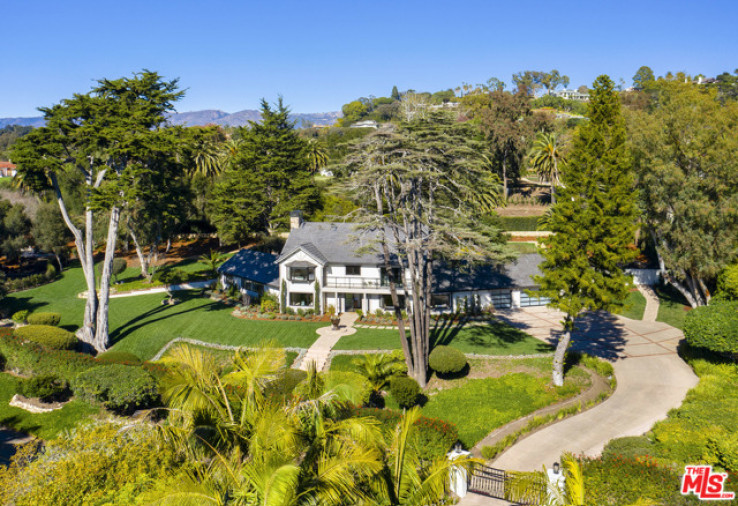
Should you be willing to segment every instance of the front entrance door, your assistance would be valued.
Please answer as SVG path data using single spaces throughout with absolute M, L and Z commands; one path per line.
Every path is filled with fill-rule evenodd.
M 344 305 L 346 313 L 347 312 L 362 308 L 362 298 L 361 294 L 345 294 Z

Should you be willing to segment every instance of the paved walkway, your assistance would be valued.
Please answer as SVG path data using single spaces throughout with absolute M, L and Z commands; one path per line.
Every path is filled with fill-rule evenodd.
M 559 459 L 562 452 L 569 451 L 594 456 L 600 454 L 606 443 L 613 438 L 644 434 L 656 422 L 666 417 L 669 410 L 679 406 L 687 392 L 697 384 L 698 380 L 692 370 L 676 353 L 677 346 L 682 337 L 681 331 L 661 322 L 638 321 L 603 313 L 589 314 L 577 321 L 578 330 L 574 333 L 572 348 L 612 361 L 618 383 L 617 391 L 607 401 L 592 409 L 548 427 L 524 439 L 499 456 L 491 465 L 498 468 L 523 471 L 540 470 L 544 464 L 548 466 Z M 545 341 L 554 343 L 560 335 L 562 314 L 544 307 L 536 307 L 502 314 L 501 317 L 509 323 Z
M 315 362 L 317 371 L 322 371 L 326 364 L 332 349 L 341 337 L 353 334 L 357 331 L 353 326 L 354 322 L 358 319 L 358 315 L 353 312 L 345 312 L 340 317 L 339 330 L 333 330 L 332 325 L 326 327 L 322 327 L 316 330 L 320 336 L 308 350 L 299 365 L 299 369 L 307 370 L 310 362 Z
M 646 298 L 646 306 L 642 320 L 648 322 L 655 322 L 658 316 L 659 300 L 657 295 L 651 286 L 645 285 L 637 285 L 638 290 Z

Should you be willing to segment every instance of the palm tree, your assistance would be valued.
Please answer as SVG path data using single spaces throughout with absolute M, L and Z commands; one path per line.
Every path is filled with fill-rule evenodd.
M 387 385 L 391 377 L 398 374 L 407 372 L 407 368 L 402 359 L 390 354 L 383 353 L 381 354 L 369 354 L 358 357 L 352 361 L 357 368 L 359 373 L 365 376 L 371 384 L 375 394 L 381 392 Z
M 226 159 L 225 152 L 212 138 L 203 138 L 196 140 L 194 147 L 194 161 L 195 165 L 193 173 L 212 178 L 221 173 Z
M 421 415 L 420 409 L 415 407 L 405 413 L 394 432 L 387 448 L 384 467 L 374 485 L 374 490 L 383 500 L 382 504 L 388 504 L 392 506 L 434 506 L 446 503 L 449 489 L 449 474 L 452 469 L 461 467 L 470 472 L 473 465 L 483 461 L 463 456 L 452 460 L 441 458 L 431 462 L 420 462 L 417 451 L 410 442 L 416 429 L 415 424 Z
M 549 134 L 541 132 L 538 135 L 529 154 L 531 163 L 543 180 L 551 182 L 551 199 L 552 203 L 556 203 L 555 189 L 559 182 L 559 168 L 567 162 L 564 153 L 565 145 L 559 137 L 554 133 Z
M 213 276 L 217 277 L 217 270 L 220 264 L 224 262 L 225 258 L 223 254 L 219 252 L 211 249 L 208 255 L 203 254 L 199 257 L 199 261 L 207 266 L 210 272 Z
M 328 159 L 328 154 L 324 147 L 315 139 L 310 139 L 308 142 L 308 146 L 307 155 L 311 172 L 315 173 L 327 165 Z

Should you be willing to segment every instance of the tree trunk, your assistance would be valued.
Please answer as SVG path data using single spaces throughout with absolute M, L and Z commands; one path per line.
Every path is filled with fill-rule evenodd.
M 59 267 L 59 274 L 61 274 L 63 270 L 63 267 L 60 256 L 59 254 L 55 252 L 54 255 L 56 260 Z
M 99 300 L 99 307 L 97 317 L 97 325 L 95 339 L 92 344 L 98 352 L 103 352 L 107 349 L 109 338 L 108 308 L 109 304 L 110 283 L 112 275 L 112 266 L 115 253 L 116 243 L 120 218 L 120 208 L 114 205 L 111 209 L 105 253 L 101 276 Z
M 132 228 L 129 225 L 128 228 L 129 234 L 134 244 L 135 251 L 140 263 L 141 275 L 150 282 L 151 280 L 151 276 L 149 272 L 149 262 L 145 255 L 136 235 Z
M 573 328 L 573 317 L 568 314 L 565 316 L 563 333 L 558 342 L 555 352 L 553 362 L 553 373 L 552 378 L 554 386 L 561 387 L 564 383 L 564 365 L 566 356 L 566 352 L 570 342 Z
M 558 179 L 558 174 L 557 163 L 555 159 L 554 160 L 554 167 L 553 176 L 551 179 L 551 202 L 552 204 L 556 204 L 556 186 Z

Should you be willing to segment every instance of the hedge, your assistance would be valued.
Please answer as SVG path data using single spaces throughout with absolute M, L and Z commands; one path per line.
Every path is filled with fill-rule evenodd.
M 727 353 L 734 354 L 738 353 L 738 301 L 715 301 L 709 305 L 696 308 L 686 314 L 683 331 L 687 342 L 692 346 L 704 348 L 720 353 Z
M 62 350 L 70 350 L 75 348 L 78 343 L 76 336 L 70 332 L 61 328 L 47 325 L 29 325 L 15 329 L 15 335 L 21 339 L 42 345 L 49 349 Z
M 414 379 L 407 376 L 395 376 L 390 379 L 390 394 L 398 403 L 401 408 L 410 408 L 416 404 L 420 393 L 420 386 Z
M 499 218 L 502 229 L 506 231 L 536 231 L 537 229 L 540 216 L 500 216 Z
M 725 268 L 721 273 L 718 279 L 717 292 L 718 295 L 727 299 L 734 300 L 738 300 L 738 262 Z
M 411 437 L 411 443 L 421 460 L 431 460 L 444 457 L 458 440 L 458 430 L 454 424 L 439 419 L 422 416 L 413 424 L 417 429 Z M 352 416 L 363 417 L 369 416 L 375 418 L 381 423 L 382 431 L 386 438 L 391 437 L 402 415 L 399 411 L 388 409 L 364 408 L 353 408 Z
M 153 376 L 141 368 L 119 364 L 111 364 L 111 365 L 95 367 L 81 373 L 72 381 L 72 387 L 76 396 L 89 401 L 101 403 L 105 408 L 115 412 L 126 414 L 138 409 L 152 406 L 158 400 L 158 393 L 157 382 Z
M 40 375 L 25 380 L 22 385 L 22 392 L 24 396 L 32 398 L 38 398 L 43 402 L 51 402 L 64 400 L 68 393 L 68 384 L 66 380 L 62 379 L 55 375 Z
M 462 371 L 467 365 L 467 360 L 465 355 L 459 350 L 443 345 L 438 345 L 431 351 L 429 358 L 429 367 L 441 375 L 450 374 L 456 374 Z
M 114 350 L 110 350 L 100 354 L 96 358 L 99 362 L 108 363 L 115 363 L 127 365 L 141 365 L 142 361 L 139 357 L 132 353 L 128 352 Z
M 58 326 L 61 320 L 61 314 L 52 312 L 40 312 L 28 315 L 27 320 L 28 324 L 33 325 L 39 325 Z

